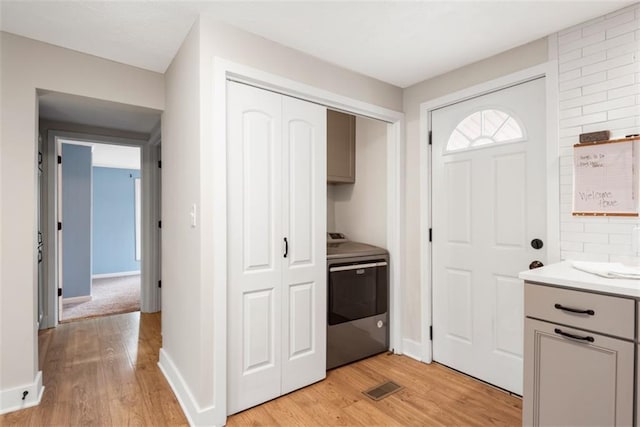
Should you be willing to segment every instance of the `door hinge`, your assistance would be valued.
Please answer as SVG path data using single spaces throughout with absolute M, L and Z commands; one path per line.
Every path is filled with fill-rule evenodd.
M 432 145 L 432 131 L 429 131 L 428 138 L 428 145 Z
M 62 157 L 63 156 L 59 155 L 57 157 L 57 162 L 58 164 L 62 164 Z
M 431 341 L 433 341 L 433 326 L 430 326 L 429 329 L 429 336 Z
M 161 288 L 161 280 L 159 280 L 158 283 L 158 288 Z
M 58 222 L 57 225 L 57 230 L 60 231 L 62 230 L 62 222 Z
M 432 232 L 432 228 L 430 228 L 429 231 L 429 242 L 432 242 L 433 233 Z
M 58 293 L 57 291 L 58 297 L 62 297 L 62 288 L 58 288 Z
M 162 226 L 162 222 L 160 221 L 158 221 L 158 228 L 161 228 Z
M 161 160 L 159 160 L 158 163 L 158 168 L 161 168 L 162 166 Z

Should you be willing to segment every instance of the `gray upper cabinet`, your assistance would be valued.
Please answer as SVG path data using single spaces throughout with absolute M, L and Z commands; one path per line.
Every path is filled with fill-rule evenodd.
M 347 183 L 355 183 L 355 116 L 331 110 L 327 110 L 327 182 L 332 184 Z

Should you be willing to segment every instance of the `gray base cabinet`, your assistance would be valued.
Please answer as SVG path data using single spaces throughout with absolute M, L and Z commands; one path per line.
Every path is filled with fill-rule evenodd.
M 528 426 L 629 426 L 633 424 L 634 388 L 634 343 L 562 325 L 525 318 L 525 369 L 523 423 Z
M 607 278 L 581 271 L 571 262 L 567 261 L 520 273 L 520 277 L 525 280 L 524 291 L 525 324 L 524 351 L 523 426 L 603 426 L 640 426 L 640 280 Z

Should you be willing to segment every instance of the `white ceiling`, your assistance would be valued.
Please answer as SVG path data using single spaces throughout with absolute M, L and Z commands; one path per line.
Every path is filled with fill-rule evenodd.
M 1 1 L 0 28 L 5 31 L 146 69 L 164 73 L 192 24 L 200 13 L 208 13 L 235 26 L 335 64 L 401 87 L 405 87 L 618 9 L 634 2 L 630 1 L 559 0 L 551 1 L 342 1 L 256 2 L 126 1 Z
M 161 111 L 141 107 L 72 95 L 53 92 L 39 93 L 39 117 L 43 119 L 66 122 L 79 123 L 84 125 L 102 127 L 140 133 L 149 134 L 160 121 Z

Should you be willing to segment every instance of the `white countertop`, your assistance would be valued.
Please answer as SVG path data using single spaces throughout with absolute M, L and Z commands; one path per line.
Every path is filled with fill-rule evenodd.
M 612 278 L 607 278 L 578 270 L 573 268 L 570 261 L 564 261 L 559 263 L 553 264 L 536 269 L 524 271 L 519 274 L 519 278 L 529 282 L 534 282 L 590 291 L 640 298 L 640 280 Z

